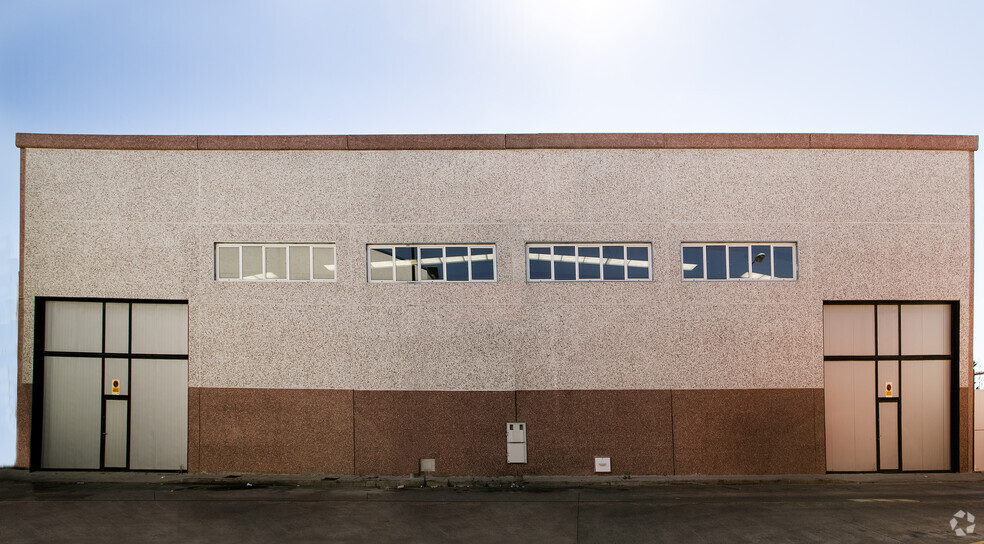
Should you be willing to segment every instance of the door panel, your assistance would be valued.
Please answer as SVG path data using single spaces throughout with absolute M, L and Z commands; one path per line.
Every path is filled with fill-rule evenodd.
M 902 361 L 902 375 L 901 380 L 905 385 L 905 393 L 902 399 L 902 419 L 903 423 L 902 446 L 902 458 L 903 470 L 951 470 L 950 449 L 950 362 L 943 360 L 937 361 Z
M 899 470 L 899 465 L 898 402 L 878 402 L 879 414 L 879 470 Z
M 101 401 L 101 358 L 44 357 L 44 384 L 41 468 L 72 469 L 98 469 L 100 465 Z
M 875 367 L 873 361 L 827 361 L 824 366 L 825 394 L 825 415 L 827 471 L 872 471 L 877 470 L 875 408 Z
M 132 359 L 131 397 L 130 469 L 139 470 L 184 470 L 187 466 L 188 378 L 188 360 L 150 360 Z
M 104 468 L 126 468 L 127 424 L 127 400 L 105 400 L 105 407 L 104 463 Z

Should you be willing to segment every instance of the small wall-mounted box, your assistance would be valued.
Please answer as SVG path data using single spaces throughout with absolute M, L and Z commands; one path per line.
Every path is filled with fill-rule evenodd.
M 521 422 L 510 422 L 506 424 L 507 452 L 507 463 L 527 463 L 526 433 L 526 424 Z
M 595 473 L 611 473 L 611 457 L 595 457 Z
M 435 459 L 431 458 L 421 458 L 419 463 L 420 473 L 429 472 L 434 472 L 436 469 L 436 464 Z

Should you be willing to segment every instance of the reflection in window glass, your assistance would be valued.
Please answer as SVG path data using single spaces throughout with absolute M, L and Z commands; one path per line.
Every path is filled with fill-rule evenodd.
M 646 244 L 573 244 L 555 245 L 545 244 L 527 244 L 527 269 L 529 281 L 600 281 L 651 280 L 651 269 L 650 246 Z
M 531 280 L 547 280 L 551 279 L 551 251 L 550 247 L 528 247 L 529 276 Z
M 443 248 L 420 248 L 420 258 L 421 280 L 444 280 Z
M 334 244 L 293 244 L 273 245 L 251 244 L 220 243 L 216 245 L 217 280 L 289 281 L 334 280 L 335 262 Z
M 645 246 L 626 246 L 627 270 L 627 277 L 630 279 L 649 279 L 649 248 Z
M 489 247 L 470 247 L 471 261 L 471 277 L 472 281 L 493 281 L 495 276 L 493 248 Z
M 793 247 L 774 247 L 774 277 L 778 278 L 787 279 L 793 278 Z
M 244 280 L 259 280 L 263 279 L 263 248 L 260 246 L 242 246 L 242 276 Z
M 726 247 L 722 245 L 710 245 L 706 247 L 707 275 L 707 279 L 726 279 Z
M 264 247 L 265 257 L 265 267 L 266 279 L 286 279 L 287 275 L 286 270 L 287 266 L 286 257 L 286 247 Z
M 495 260 L 494 247 L 490 245 L 477 246 L 461 245 L 435 246 L 383 246 L 369 245 L 368 248 L 370 265 L 369 281 L 397 281 L 401 282 L 436 281 L 470 282 L 495 281 Z M 375 270 L 384 266 L 395 268 L 395 275 L 379 273 Z
M 394 247 L 395 261 L 395 277 L 396 281 L 415 281 L 417 268 L 417 247 Z
M 390 248 L 369 249 L 370 259 L 370 279 L 374 281 L 389 281 L 393 280 L 393 250 Z
M 554 246 L 554 280 L 576 280 L 575 269 L 575 246 Z
M 681 249 L 683 280 L 795 280 L 797 275 L 796 268 L 796 242 L 786 242 L 784 243 L 719 243 L 713 244 L 691 243 L 683 243 Z
M 772 274 L 771 257 L 771 246 L 761 245 L 753 245 L 751 253 L 752 255 L 752 272 L 756 277 L 763 278 L 771 278 Z
M 703 246 L 696 247 L 682 247 L 683 273 L 685 279 L 704 279 L 703 254 Z
M 294 280 L 310 280 L 310 246 L 289 246 L 288 250 L 289 260 L 289 279 Z
M 577 247 L 578 259 L 578 268 L 579 279 L 600 279 L 600 247 Z
M 604 246 L 603 251 L 604 263 L 604 279 L 609 280 L 625 280 L 625 275 L 624 246 Z
M 446 255 L 446 272 L 448 281 L 469 281 L 468 266 L 468 248 L 461 246 L 450 246 L 445 249 Z
M 733 246 L 729 248 L 729 277 L 735 279 L 747 279 L 749 270 L 749 248 L 746 246 Z
M 218 259 L 218 279 L 240 279 L 239 258 L 239 247 L 217 247 Z
M 335 248 L 330 246 L 326 247 L 314 246 L 312 249 L 313 273 L 313 279 L 318 280 L 335 280 Z

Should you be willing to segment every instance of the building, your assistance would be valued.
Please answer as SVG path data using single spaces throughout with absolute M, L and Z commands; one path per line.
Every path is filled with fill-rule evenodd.
M 711 474 L 823 473 L 830 471 L 972 471 L 973 405 L 971 347 L 974 136 L 787 134 L 606 134 L 367 136 L 106 136 L 20 134 L 22 207 L 17 465 L 34 469 L 123 469 L 400 475 L 424 471 L 444 475 Z

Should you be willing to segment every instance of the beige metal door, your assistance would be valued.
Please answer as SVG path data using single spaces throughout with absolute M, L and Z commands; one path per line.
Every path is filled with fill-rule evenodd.
M 873 361 L 834 361 L 825 363 L 824 369 L 825 389 L 825 418 L 827 470 L 835 472 L 844 471 L 877 471 L 876 448 L 875 399 L 874 391 L 875 375 Z
M 952 405 L 954 356 L 951 352 L 951 319 L 956 307 L 949 304 L 855 304 L 825 304 L 824 309 L 824 370 L 827 471 L 898 471 L 952 470 Z
M 951 470 L 950 433 L 950 401 L 949 388 L 950 376 L 949 361 L 931 360 L 927 361 L 902 361 L 902 382 L 906 385 L 902 405 L 903 430 L 902 437 L 902 469 L 911 471 Z
M 184 303 L 155 303 L 76 300 L 46 300 L 38 318 L 43 320 L 43 346 L 36 358 L 35 377 L 43 386 L 39 455 L 32 460 L 32 467 L 47 469 L 94 469 L 183 470 L 187 469 L 188 377 L 188 306 Z

